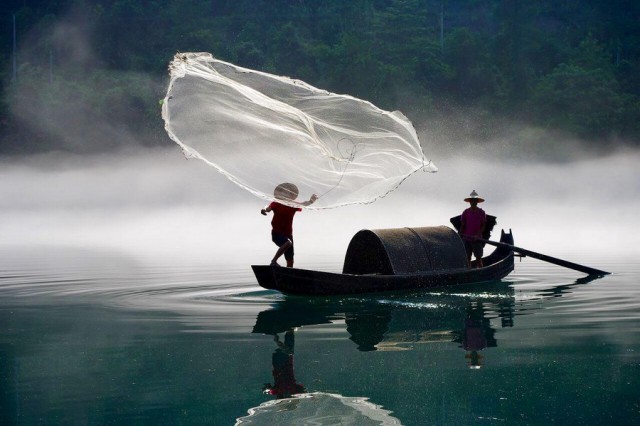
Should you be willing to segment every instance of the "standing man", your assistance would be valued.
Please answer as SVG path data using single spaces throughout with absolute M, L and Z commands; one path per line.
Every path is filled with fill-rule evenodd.
M 468 198 L 463 200 L 470 203 L 470 207 L 465 210 L 461 216 L 461 224 L 459 233 L 464 243 L 469 264 L 470 265 L 472 253 L 476 259 L 476 266 L 479 268 L 483 267 L 482 257 L 484 244 L 477 239 L 482 239 L 483 233 L 486 227 L 487 217 L 483 209 L 479 208 L 477 205 L 485 200 L 479 196 L 474 189 Z
M 294 261 L 293 232 L 292 226 L 295 213 L 303 210 L 299 207 L 292 207 L 274 201 L 260 211 L 263 216 L 273 211 L 272 228 L 272 241 L 279 247 L 271 262 L 271 266 L 278 266 L 277 261 L 284 253 L 287 267 L 293 267 Z M 317 195 L 313 194 L 308 201 L 300 202 L 294 202 L 298 196 L 299 191 L 296 185 L 291 183 L 282 183 L 275 188 L 273 196 L 277 199 L 292 202 L 300 206 L 308 206 L 317 200 Z

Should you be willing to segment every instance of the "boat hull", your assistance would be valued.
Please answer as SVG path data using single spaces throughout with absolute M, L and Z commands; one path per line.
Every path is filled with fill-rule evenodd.
M 499 280 L 507 276 L 514 269 L 514 258 L 513 251 L 498 247 L 493 253 L 482 259 L 486 267 L 480 268 L 462 269 L 405 274 L 386 275 L 380 274 L 366 274 L 360 275 L 335 273 L 295 268 L 275 267 L 267 265 L 252 265 L 253 271 L 260 286 L 266 289 L 276 290 L 286 294 L 297 295 L 341 295 L 399 291 L 426 289 L 451 286 L 462 284 L 472 284 Z M 501 242 L 513 245 L 513 238 L 511 234 L 502 232 Z

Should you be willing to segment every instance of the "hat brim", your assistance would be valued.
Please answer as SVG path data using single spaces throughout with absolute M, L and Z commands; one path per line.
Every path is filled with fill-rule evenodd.
M 478 201 L 476 202 L 481 203 L 485 201 L 483 198 L 477 197 L 471 197 L 463 199 L 465 202 Z

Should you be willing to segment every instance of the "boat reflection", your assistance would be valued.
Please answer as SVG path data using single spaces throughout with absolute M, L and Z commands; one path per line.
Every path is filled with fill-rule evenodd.
M 284 348 L 288 337 L 293 343 L 293 330 L 300 327 L 343 322 L 351 340 L 361 352 L 376 351 L 410 350 L 414 345 L 432 342 L 445 342 L 458 343 L 466 351 L 470 367 L 477 368 L 481 365 L 479 353 L 483 349 L 497 346 L 492 321 L 502 327 L 513 327 L 515 298 L 513 289 L 505 282 L 499 282 L 483 288 L 482 293 L 465 292 L 460 287 L 455 294 L 451 292 L 408 294 L 397 296 L 391 295 L 384 298 L 329 298 L 325 299 L 292 297 L 274 303 L 271 308 L 258 314 L 253 333 L 272 335 L 278 342 L 280 333 L 285 333 Z M 274 378 L 277 364 L 274 360 Z M 279 346 L 276 351 L 283 351 Z
M 574 287 L 586 284 L 591 280 L 580 279 L 575 281 L 544 288 L 527 289 L 527 282 L 516 291 L 510 282 L 500 282 L 484 285 L 481 289 L 458 287 L 452 290 L 439 292 L 375 296 L 322 298 L 288 297 L 274 303 L 271 308 L 259 313 L 252 332 L 272 336 L 276 346 L 272 355 L 273 383 L 265 384 L 263 390 L 274 398 L 248 410 L 249 415 L 238 419 L 236 424 L 328 424 L 326 419 L 332 419 L 332 424 L 369 424 L 396 425 L 402 423 L 381 406 L 370 402 L 363 396 L 349 397 L 307 388 L 296 380 L 294 369 L 295 333 L 301 328 L 332 324 L 337 328 L 343 324 L 357 351 L 407 351 L 429 343 L 456 344 L 460 349 L 460 365 L 475 370 L 482 368 L 489 354 L 488 349 L 498 347 L 497 328 L 513 327 L 519 315 L 531 315 L 542 308 L 541 300 L 556 298 L 571 292 Z
M 350 339 L 359 351 L 390 351 L 411 350 L 414 345 L 432 342 L 444 342 L 457 343 L 465 352 L 464 359 L 467 366 L 473 369 L 482 368 L 484 355 L 480 353 L 488 348 L 497 347 L 496 328 L 514 327 L 515 317 L 522 315 L 530 315 L 540 308 L 539 301 L 558 297 L 570 292 L 576 286 L 588 284 L 592 279 L 579 279 L 572 282 L 536 290 L 518 302 L 514 288 L 509 282 L 496 282 L 484 285 L 479 293 L 477 287 L 460 286 L 447 291 L 427 293 L 423 292 L 394 295 L 362 297 L 333 297 L 326 298 L 288 297 L 273 304 L 271 308 L 259 313 L 252 332 L 273 336 L 278 345 L 273 355 L 274 375 L 273 395 L 290 395 L 297 385 L 293 373 L 293 335 L 296 328 L 316 325 L 344 323 Z M 284 343 L 278 335 L 284 333 Z
M 513 327 L 518 315 L 530 315 L 541 308 L 540 300 L 555 298 L 571 292 L 575 286 L 586 284 L 591 280 L 582 280 L 531 291 L 519 289 L 517 294 L 510 282 L 500 282 L 484 285 L 482 289 L 457 287 L 453 290 L 440 292 L 362 297 L 309 298 L 303 297 L 287 297 L 274 303 L 271 308 L 259 313 L 252 332 L 272 336 L 275 346 L 272 356 L 273 383 L 264 384 L 263 391 L 275 398 L 249 410 L 249 415 L 238 419 L 237 424 L 282 424 L 283 419 L 288 419 L 288 424 L 299 424 L 301 419 L 316 419 L 319 425 L 329 417 L 337 420 L 333 424 L 361 424 L 375 420 L 375 424 L 394 425 L 402 423 L 381 406 L 369 402 L 367 397 L 350 397 L 308 389 L 296 380 L 294 369 L 295 335 L 297 329 L 320 325 L 333 324 L 337 327 L 344 325 L 351 341 L 359 351 L 410 351 L 418 345 L 436 342 L 456 344 L 461 349 L 460 364 L 474 370 L 482 368 L 488 355 L 487 350 L 498 346 L 497 328 Z

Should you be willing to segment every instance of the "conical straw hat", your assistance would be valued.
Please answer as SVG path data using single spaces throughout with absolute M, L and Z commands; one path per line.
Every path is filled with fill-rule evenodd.
M 470 202 L 474 200 L 480 203 L 486 201 L 482 198 L 481 198 L 475 190 L 473 190 L 470 195 L 469 197 L 464 199 L 465 202 Z

